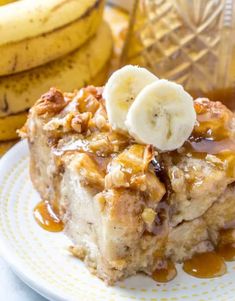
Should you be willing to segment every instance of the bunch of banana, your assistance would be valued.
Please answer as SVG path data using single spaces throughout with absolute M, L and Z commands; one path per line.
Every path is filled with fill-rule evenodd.
M 26 117 L 26 112 L 39 96 L 53 85 L 67 91 L 79 88 L 89 83 L 102 84 L 107 70 L 108 62 L 112 52 L 112 36 L 108 25 L 102 21 L 102 15 L 105 0 L 52 0 L 48 1 L 42 0 L 22 0 L 16 1 L 0 0 L 0 52 L 1 56 L 0 63 L 0 140 L 8 140 L 16 137 L 15 129 L 21 127 Z

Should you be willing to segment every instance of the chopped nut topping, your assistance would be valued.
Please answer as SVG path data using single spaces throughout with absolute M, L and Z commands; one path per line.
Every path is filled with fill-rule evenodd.
M 42 95 L 40 99 L 37 102 L 34 108 L 37 114 L 39 115 L 48 114 L 52 114 L 54 115 L 60 112 L 67 104 L 61 91 L 60 91 L 55 88 L 51 88 L 46 94 Z
M 99 107 L 99 102 L 95 96 L 96 96 L 96 94 L 93 90 L 96 88 L 92 89 L 91 87 L 89 88 L 84 88 L 79 91 L 76 97 L 77 103 L 77 108 L 80 113 L 89 112 L 90 112 L 93 114 L 96 112 Z M 94 93 L 91 93 L 92 92 Z
M 87 132 L 88 128 L 89 121 L 91 117 L 91 113 L 88 113 L 90 112 L 78 114 L 80 113 L 69 112 L 65 117 L 61 118 L 54 118 L 44 125 L 44 130 L 49 131 L 57 131 L 57 130 L 61 131 L 65 133 L 69 132 L 73 130 L 78 133 Z
M 81 133 L 87 131 L 89 122 L 91 118 L 91 113 L 87 112 L 85 113 L 79 114 L 74 117 L 71 122 L 71 125 L 72 129 L 79 133 Z

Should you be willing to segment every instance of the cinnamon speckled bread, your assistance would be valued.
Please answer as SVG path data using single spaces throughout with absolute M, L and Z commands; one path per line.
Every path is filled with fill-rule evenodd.
M 72 93 L 63 93 L 54 88 L 42 96 L 31 109 L 26 125 L 21 134 L 27 135 L 30 151 L 30 170 L 33 183 L 43 199 L 49 200 L 52 205 L 58 209 L 65 224 L 65 233 L 71 238 L 73 245 L 70 249 L 73 254 L 83 260 L 91 271 L 109 284 L 140 271 L 151 274 L 165 257 L 180 262 L 191 257 L 194 253 L 212 250 L 218 242 L 220 230 L 232 224 L 235 219 L 234 174 L 234 131 L 235 127 L 233 114 L 222 104 L 203 99 L 194 100 L 198 120 L 193 132 L 187 142 L 179 150 L 163 153 L 159 152 L 150 145 L 137 144 L 130 136 L 112 130 L 108 122 L 105 106 L 105 101 L 102 97 L 102 89 L 91 86 Z

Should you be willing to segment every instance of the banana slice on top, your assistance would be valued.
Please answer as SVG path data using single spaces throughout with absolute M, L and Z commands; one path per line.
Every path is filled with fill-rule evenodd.
M 139 142 L 153 145 L 160 150 L 165 151 L 170 151 L 181 147 L 190 135 L 194 127 L 196 120 L 196 113 L 194 109 L 193 100 L 191 96 L 184 90 L 182 86 L 167 80 L 158 80 L 142 89 L 131 106 L 127 115 L 126 125 L 131 135 Z
M 105 86 L 103 94 L 106 103 L 106 107 L 109 121 L 113 129 L 119 129 L 117 130 L 128 131 L 125 123 L 127 114 L 130 107 L 141 90 L 147 85 L 154 82 L 159 79 L 146 69 L 131 65 L 127 65 L 113 73 Z

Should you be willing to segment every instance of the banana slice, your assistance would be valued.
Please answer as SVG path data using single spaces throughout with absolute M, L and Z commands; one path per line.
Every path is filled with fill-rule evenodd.
M 106 102 L 106 107 L 109 121 L 113 129 L 119 129 L 117 130 L 128 131 L 125 123 L 127 113 L 131 105 L 134 101 L 136 97 L 139 93 L 145 86 L 158 80 L 158 78 L 147 70 L 148 69 L 138 67 L 136 66 L 128 65 L 113 73 L 106 84 L 104 89 L 103 96 Z
M 140 143 L 152 144 L 160 150 L 165 151 L 173 150 L 181 147 L 190 135 L 196 122 L 196 113 L 194 109 L 193 100 L 191 96 L 185 91 L 181 85 L 165 80 L 159 80 L 147 86 L 140 92 L 135 101 L 130 108 L 127 116 L 126 125 L 131 135 Z

